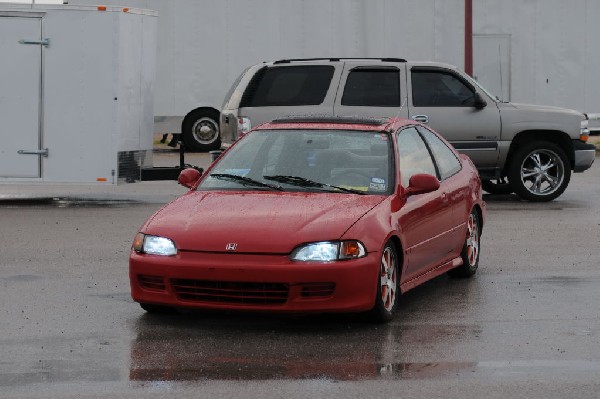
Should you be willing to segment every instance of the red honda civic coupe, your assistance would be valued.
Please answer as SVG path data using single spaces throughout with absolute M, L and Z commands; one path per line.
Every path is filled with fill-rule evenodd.
M 389 321 L 396 311 L 400 294 L 446 272 L 454 276 L 469 277 L 475 273 L 479 264 L 480 240 L 486 212 L 478 173 L 469 158 L 459 154 L 442 138 L 428 127 L 411 120 L 332 117 L 280 119 L 260 126 L 244 135 L 219 157 L 203 175 L 195 169 L 183 169 L 178 181 L 191 190 L 163 207 L 146 221 L 134 239 L 129 261 L 132 296 L 147 312 L 159 312 L 180 308 L 282 312 L 368 312 L 377 321 Z

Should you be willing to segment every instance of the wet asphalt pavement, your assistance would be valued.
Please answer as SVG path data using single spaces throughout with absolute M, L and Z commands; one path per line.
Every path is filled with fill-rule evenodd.
M 598 398 L 600 393 L 600 160 L 591 170 L 574 176 L 566 193 L 551 203 L 527 203 L 510 196 L 487 196 L 488 218 L 483 234 L 480 268 L 474 279 L 464 280 L 442 276 L 402 296 L 399 316 L 388 325 L 373 325 L 358 315 L 331 315 L 290 317 L 250 314 L 187 313 L 164 316 L 148 315 L 130 299 L 127 262 L 131 241 L 139 226 L 163 203 L 186 191 L 173 182 L 139 183 L 116 187 L 0 185 L 0 398 L 51 398 L 268 397 L 297 398 L 313 397 L 568 398 Z

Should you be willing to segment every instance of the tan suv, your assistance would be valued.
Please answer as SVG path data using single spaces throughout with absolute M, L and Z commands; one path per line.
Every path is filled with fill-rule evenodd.
M 282 60 L 254 65 L 245 70 L 236 81 L 227 96 L 221 114 L 221 135 L 224 140 L 233 140 L 252 127 L 279 117 L 295 115 L 324 115 L 410 118 L 430 126 L 439 132 L 461 152 L 471 157 L 478 169 L 485 189 L 491 193 L 515 193 L 525 199 L 533 201 L 549 201 L 559 196 L 567 187 L 572 172 L 582 172 L 592 165 L 595 155 L 595 146 L 587 144 L 588 130 L 583 126 L 586 116 L 578 111 L 559 108 L 501 102 L 465 73 L 450 65 L 434 62 L 419 62 L 393 58 L 363 59 L 326 58 L 322 59 Z

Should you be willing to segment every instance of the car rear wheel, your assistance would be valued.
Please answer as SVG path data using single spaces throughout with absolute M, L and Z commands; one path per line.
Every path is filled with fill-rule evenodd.
M 563 193 L 569 183 L 571 172 L 569 160 L 562 149 L 553 143 L 542 141 L 538 141 L 527 144 L 516 150 L 510 161 L 509 178 L 515 193 L 520 197 L 529 201 L 540 202 L 551 201 Z
M 398 260 L 396 249 L 392 242 L 388 242 L 383 249 L 379 269 L 377 281 L 377 295 L 375 301 L 375 305 L 371 312 L 372 319 L 377 322 L 387 322 L 392 320 L 397 307 L 399 295 L 399 283 Z
M 473 209 L 470 214 L 467 223 L 466 237 L 461 254 L 463 265 L 449 271 L 448 274 L 455 277 L 471 277 L 476 273 L 478 266 L 479 260 L 481 227 L 479 215 L 477 211 Z
M 164 314 L 175 313 L 176 311 L 175 309 L 170 307 L 152 304 L 140 303 L 140 307 L 146 311 L 146 312 L 156 314 Z

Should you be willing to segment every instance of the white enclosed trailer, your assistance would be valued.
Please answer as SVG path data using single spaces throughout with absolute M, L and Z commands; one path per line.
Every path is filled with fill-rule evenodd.
M 0 129 L 0 182 L 111 182 L 140 180 L 143 167 L 151 165 L 153 126 L 153 97 L 156 56 L 157 13 L 153 11 L 112 7 L 29 5 L 0 3 Z
M 72 3 L 96 4 L 100 2 L 113 5 L 126 3 L 130 6 L 158 10 L 158 51 L 155 99 L 155 133 L 182 133 L 187 148 L 199 150 L 213 149 L 219 146 L 218 131 L 219 115 L 227 90 L 245 68 L 258 62 L 288 58 L 321 57 L 395 57 L 443 61 L 462 67 L 464 60 L 464 0 L 221 0 L 71 0 Z

